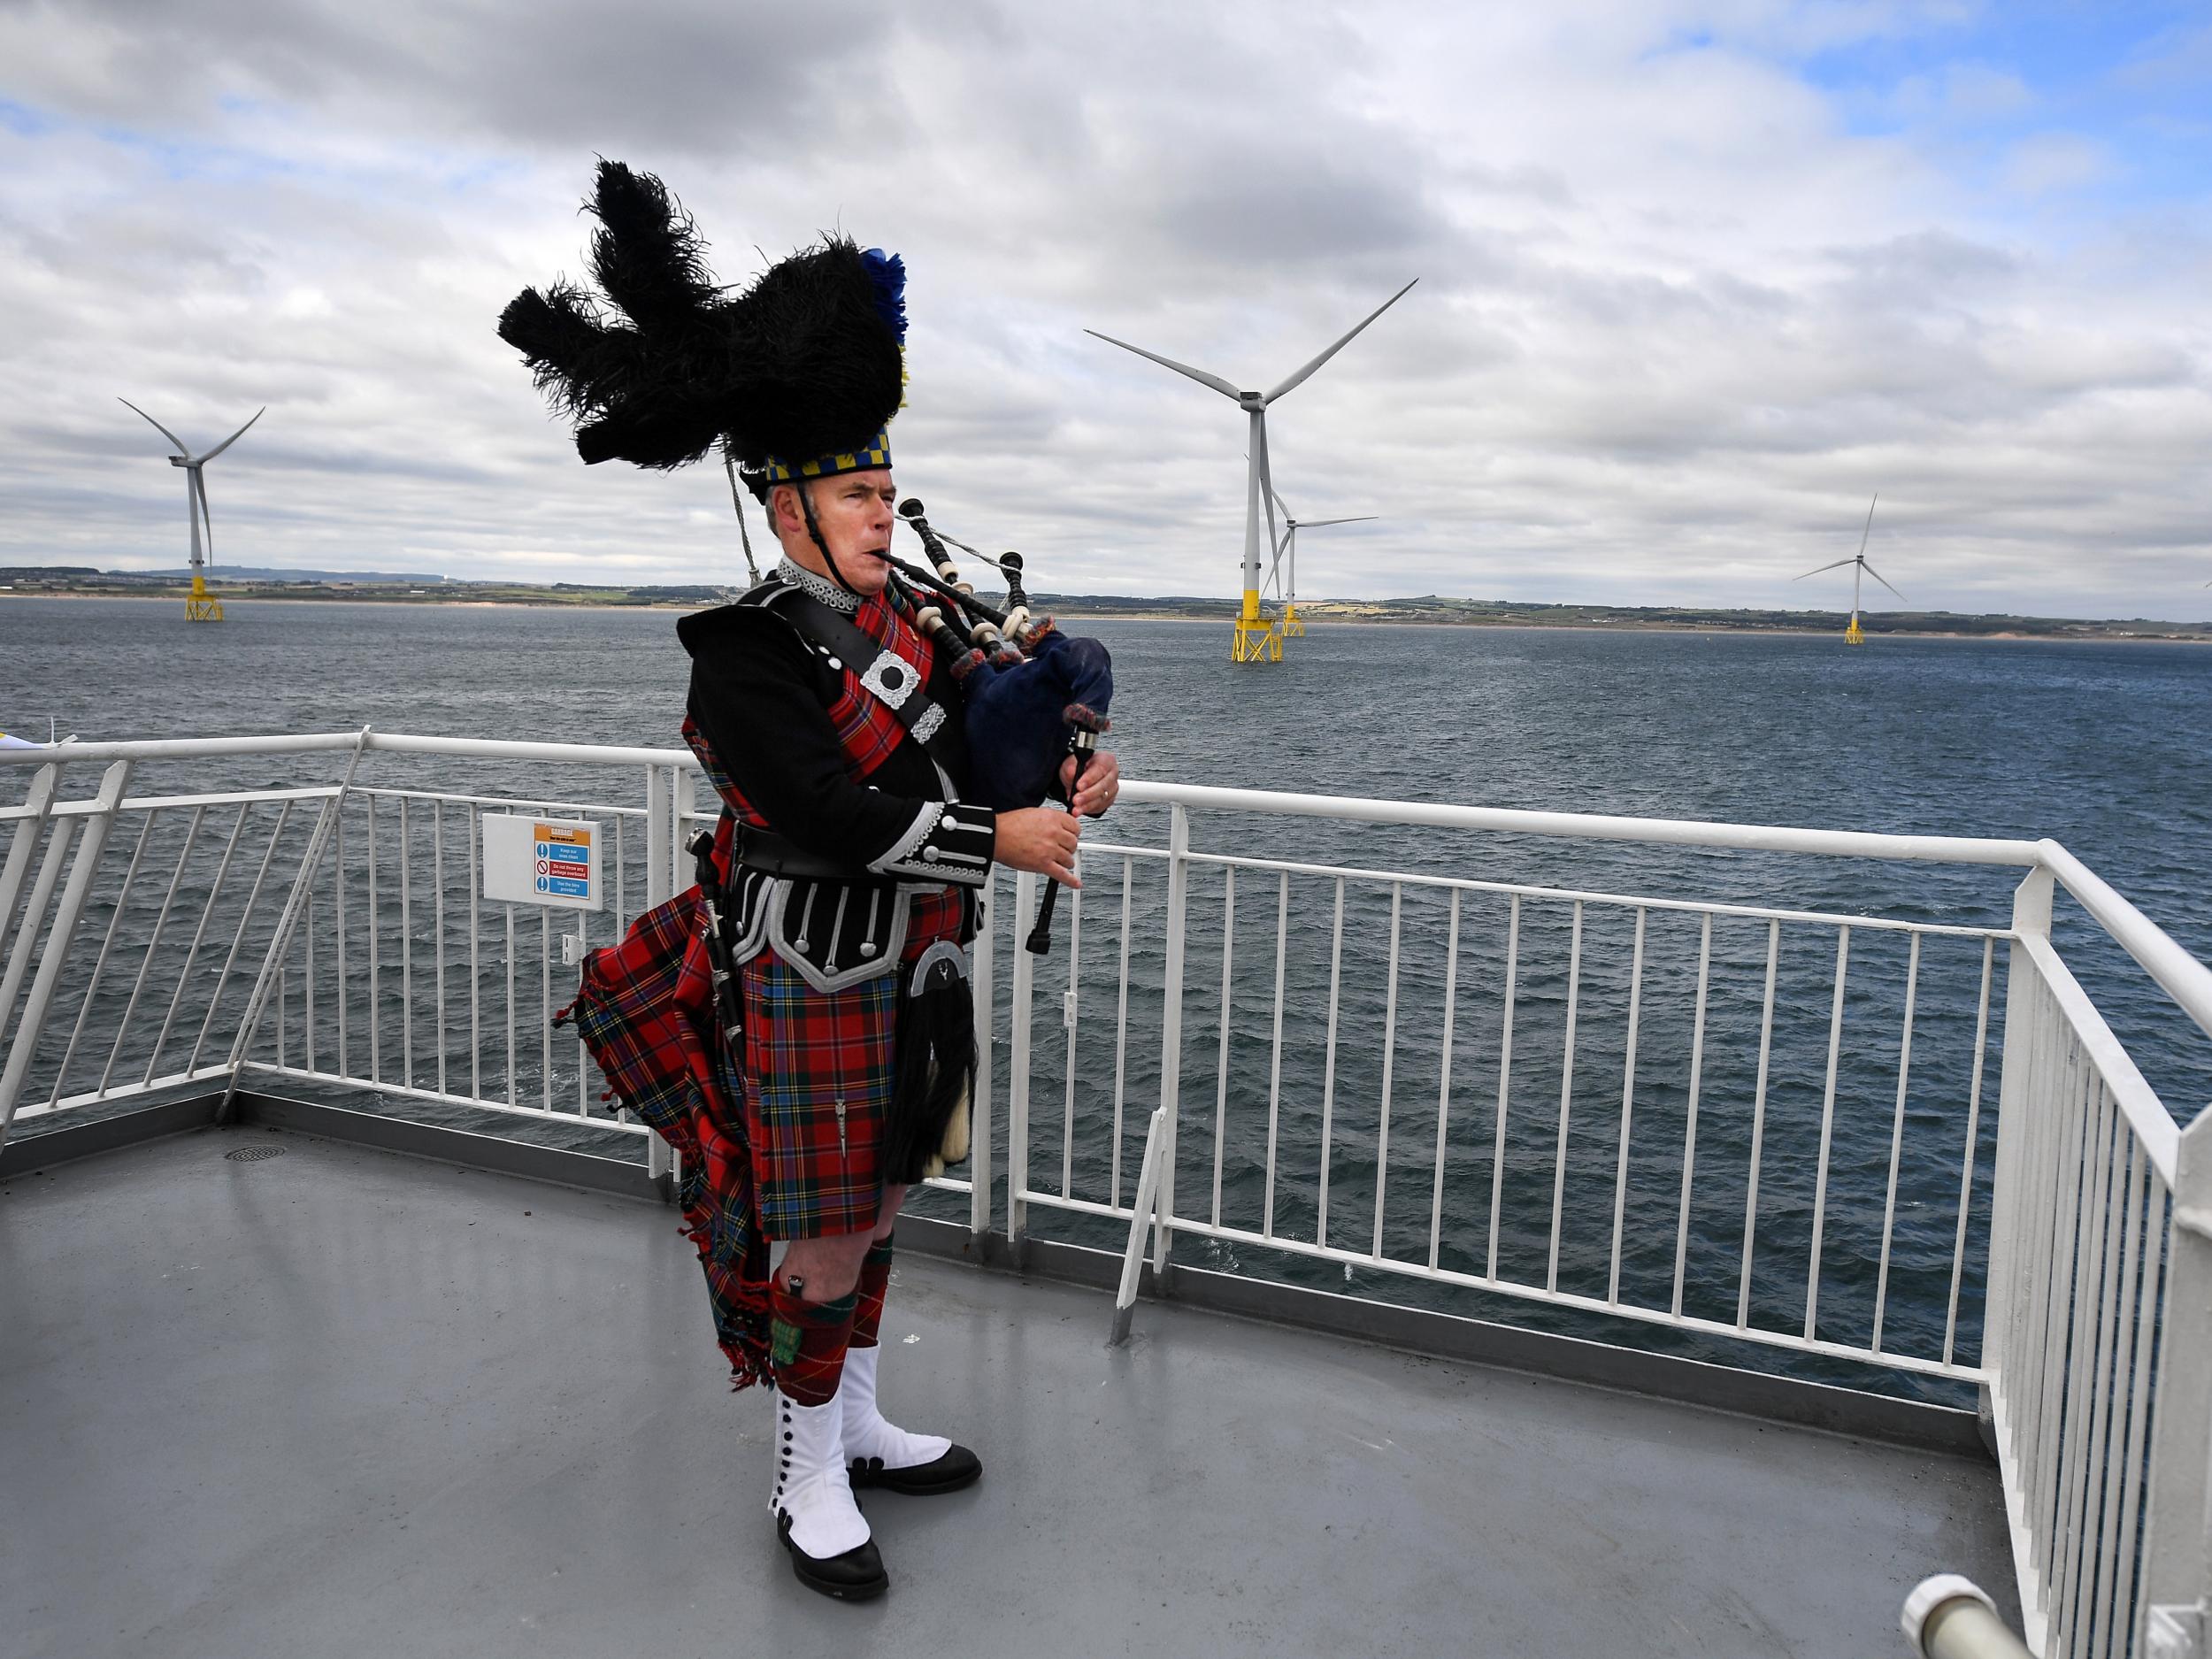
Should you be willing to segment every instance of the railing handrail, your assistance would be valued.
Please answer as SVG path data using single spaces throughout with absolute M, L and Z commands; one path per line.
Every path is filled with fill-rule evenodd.
M 420 735 L 373 732 L 365 740 L 358 730 L 342 733 L 227 737 L 74 741 L 26 749 L 0 749 L 0 765 L 35 765 L 120 759 L 157 760 L 249 755 L 352 751 L 357 745 L 369 751 L 446 754 L 476 758 L 564 761 L 585 764 L 676 766 L 697 772 L 699 764 L 688 749 Z
M 2032 866 L 2041 860 L 2041 843 L 2023 840 L 1877 833 L 1507 809 L 1124 780 L 1119 796 L 1125 803 L 1171 805 L 1280 815 L 1353 819 L 1384 824 L 1510 832 L 1572 839 L 1601 840 L 1926 862 Z
M 2039 862 L 2207 1034 L 2212 1036 L 2212 972 L 2056 841 L 2047 839 L 2036 843 Z
M 1125 802 L 1417 826 L 1515 832 L 1574 839 L 1595 839 L 1932 862 L 2031 866 L 2041 861 L 2049 841 L 1852 831 L 1522 810 L 1157 782 L 1131 779 L 1122 785 Z M 663 765 L 698 769 L 688 749 L 371 733 L 349 732 L 315 734 L 78 742 L 27 750 L 0 750 L 0 764 L 188 758 L 235 755 L 347 751 L 359 745 L 371 751 L 621 765 Z
M 1876 916 L 1782 909 L 1694 899 L 1671 899 L 1640 894 L 1497 880 L 1246 856 L 1191 852 L 1180 856 L 1189 865 L 1344 879 L 1448 891 L 1693 914 L 1708 914 L 1749 920 L 1765 920 L 1945 936 L 2007 940 L 2014 936 L 2008 928 L 1996 926 L 1917 922 Z M 1164 863 L 1175 856 L 1164 848 L 1146 848 L 1123 842 L 1084 842 L 1080 856 L 1123 857 Z

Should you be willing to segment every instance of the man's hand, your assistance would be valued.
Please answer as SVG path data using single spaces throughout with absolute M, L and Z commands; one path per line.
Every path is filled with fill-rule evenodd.
M 1092 755 L 1073 802 L 1071 810 L 1079 816 L 1102 817 L 1118 795 L 1118 765 L 1115 756 L 1110 751 L 1098 750 Z M 1071 755 L 1063 761 L 1059 775 L 1060 787 L 1064 797 L 1074 779 L 1077 757 Z
M 1002 810 L 996 813 L 995 859 L 1010 868 L 1046 875 L 1069 887 L 1080 887 L 1072 865 L 1079 834 L 1079 819 L 1054 807 Z

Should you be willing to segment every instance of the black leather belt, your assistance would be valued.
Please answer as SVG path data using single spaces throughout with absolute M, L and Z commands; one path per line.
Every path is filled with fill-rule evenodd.
M 863 868 L 846 864 L 810 850 L 775 832 L 740 824 L 733 829 L 733 862 L 777 877 L 851 880 L 889 884 L 893 879 Z

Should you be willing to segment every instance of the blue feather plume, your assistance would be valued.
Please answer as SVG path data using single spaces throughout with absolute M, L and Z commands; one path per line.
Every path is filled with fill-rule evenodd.
M 880 249 L 864 250 L 860 255 L 873 285 L 875 310 L 902 347 L 906 336 L 907 322 L 903 295 L 906 277 L 902 258 L 895 254 L 886 255 Z

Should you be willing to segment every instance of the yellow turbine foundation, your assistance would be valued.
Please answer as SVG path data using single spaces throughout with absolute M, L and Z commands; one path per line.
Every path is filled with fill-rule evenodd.
M 1280 625 L 1280 634 L 1284 638 L 1304 637 L 1306 631 L 1295 611 L 1294 603 L 1286 603 Z
M 1258 591 L 1248 588 L 1243 593 L 1241 611 L 1233 634 L 1232 657 L 1236 662 L 1279 662 L 1282 657 L 1281 635 L 1277 632 L 1273 619 L 1260 613 Z
M 1847 643 L 1854 646 L 1863 644 L 1865 637 L 1861 626 L 1858 614 L 1855 611 L 1852 615 L 1846 634 Z
M 187 601 L 187 619 L 195 622 L 219 622 L 225 619 L 221 601 L 208 591 L 203 576 L 196 572 L 193 574 L 191 590 Z

